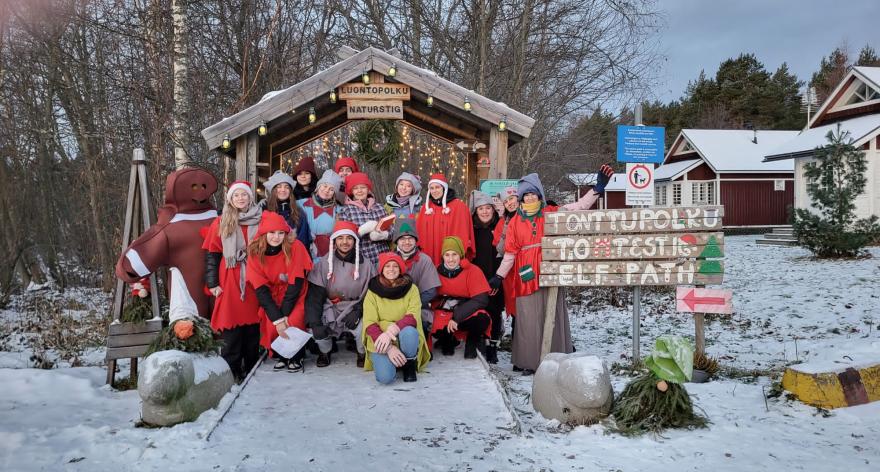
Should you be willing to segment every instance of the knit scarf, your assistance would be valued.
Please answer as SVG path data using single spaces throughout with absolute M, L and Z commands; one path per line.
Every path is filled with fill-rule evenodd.
M 405 261 L 407 260 L 415 254 L 419 250 L 418 245 L 415 245 L 412 250 L 408 251 L 408 252 L 403 250 L 398 245 L 396 249 L 399 254 L 403 257 Z
M 521 203 L 521 207 L 523 212 L 525 216 L 530 217 L 535 216 L 541 209 L 543 205 L 542 201 L 538 200 L 538 201 L 531 203 L 524 203 L 526 202 Z
M 325 200 L 320 197 L 315 193 L 312 198 L 316 204 L 320 207 L 324 208 L 328 208 L 332 206 L 336 203 L 335 197 L 331 197 L 329 200 Z
M 395 284 L 391 286 L 382 283 L 381 278 L 384 278 L 380 275 L 377 275 L 370 280 L 368 284 L 368 288 L 382 298 L 395 300 L 403 298 L 409 291 L 413 283 L 409 275 L 404 274 L 393 281 Z
M 241 230 L 234 230 L 231 234 L 222 238 L 222 245 L 224 261 L 227 269 L 234 268 L 240 261 L 241 265 L 239 285 L 241 299 L 243 302 L 245 295 L 245 287 L 247 244 Z M 248 240 L 252 240 L 255 236 L 261 219 L 262 208 L 257 205 L 253 205 L 245 211 L 239 214 L 239 226 L 248 226 Z

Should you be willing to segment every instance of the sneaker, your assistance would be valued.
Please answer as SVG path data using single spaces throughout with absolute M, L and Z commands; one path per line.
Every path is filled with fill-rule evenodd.
M 292 359 L 289 363 L 287 367 L 287 371 L 293 373 L 297 372 L 301 372 L 305 369 L 304 368 L 302 361 L 297 359 Z
M 288 361 L 284 359 L 279 359 L 275 364 L 273 368 L 273 371 L 282 371 L 286 369 L 288 369 Z
M 316 362 L 316 366 L 319 367 L 325 367 L 330 365 L 331 363 L 331 354 L 329 353 L 320 353 L 317 358 Z

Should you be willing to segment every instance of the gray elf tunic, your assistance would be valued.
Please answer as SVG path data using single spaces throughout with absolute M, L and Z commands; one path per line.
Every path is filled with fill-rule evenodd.
M 327 296 L 323 303 L 322 323 L 329 328 L 331 336 L 337 337 L 346 331 L 356 331 L 347 329 L 344 322 L 345 317 L 362 301 L 367 289 L 369 280 L 376 274 L 373 265 L 363 259 L 359 265 L 358 279 L 354 278 L 355 264 L 342 261 L 336 255 L 334 250 L 326 256 L 320 259 L 308 276 L 308 283 L 322 287 L 327 291 Z M 328 277 L 330 256 L 334 258 L 333 265 L 333 274 Z M 307 306 L 307 315 L 309 310 Z

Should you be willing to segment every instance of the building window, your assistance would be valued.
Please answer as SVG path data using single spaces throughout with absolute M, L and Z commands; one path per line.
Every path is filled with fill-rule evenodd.
M 714 204 L 714 182 L 696 182 L 691 184 L 692 186 L 692 201 L 694 205 L 710 205 Z
M 681 188 L 681 183 L 672 183 L 672 205 L 681 205 L 682 201 Z
M 655 190 L 655 206 L 666 206 L 668 203 L 667 194 L 667 190 L 666 185 L 656 185 Z
M 856 89 L 853 94 L 846 103 L 847 105 L 865 102 L 873 100 L 880 99 L 880 92 L 870 87 L 866 83 L 861 83 Z

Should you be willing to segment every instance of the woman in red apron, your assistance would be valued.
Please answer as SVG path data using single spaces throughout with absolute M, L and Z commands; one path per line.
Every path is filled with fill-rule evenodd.
M 466 339 L 464 358 L 476 358 L 478 350 L 484 351 L 484 340 L 489 336 L 491 327 L 491 317 L 485 309 L 489 302 L 489 286 L 480 268 L 472 264 L 464 258 L 465 250 L 461 240 L 455 236 L 449 236 L 443 239 L 442 250 L 442 263 L 437 267 L 441 283 L 436 297 L 432 304 L 434 311 L 434 322 L 432 326 L 432 335 L 436 338 L 443 354 L 447 356 L 454 355 L 454 351 L 459 339 Z
M 250 244 L 248 250 L 248 261 L 247 282 L 254 290 L 260 305 L 260 319 L 261 345 L 272 353 L 277 360 L 274 367 L 276 371 L 285 370 L 296 372 L 303 370 L 302 360 L 304 353 L 303 348 L 290 359 L 284 358 L 271 350 L 271 343 L 279 336 L 287 338 L 285 332 L 288 327 L 296 327 L 305 331 L 304 314 L 304 303 L 307 290 L 306 277 L 312 266 L 310 255 L 299 240 L 288 238 L 290 229 L 283 217 L 273 212 L 264 212 L 256 237 Z

